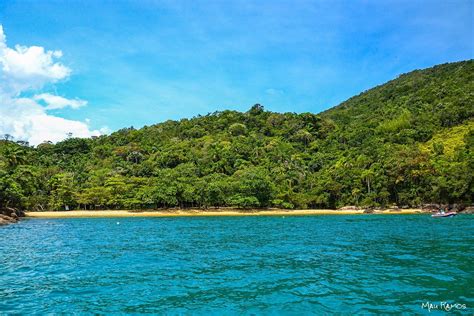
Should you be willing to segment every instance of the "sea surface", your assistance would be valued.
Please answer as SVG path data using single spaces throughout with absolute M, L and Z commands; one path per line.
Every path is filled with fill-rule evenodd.
M 451 307 L 450 312 L 472 315 L 474 311 L 474 215 L 462 215 L 452 218 L 432 218 L 427 215 L 340 215 L 336 216 L 264 217 L 109 218 L 81 219 L 27 219 L 18 224 L 0 227 L 0 314 L 58 314 L 139 314 L 143 313 L 220 315 L 265 314 L 279 315 L 364 314 L 444 314 L 443 308 Z M 433 304 L 430 312 L 426 303 Z

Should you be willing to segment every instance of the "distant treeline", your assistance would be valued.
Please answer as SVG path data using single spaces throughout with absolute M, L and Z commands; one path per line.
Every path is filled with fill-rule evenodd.
M 216 206 L 302 208 L 336 208 L 344 205 L 377 206 L 400 205 L 417 206 L 423 203 L 473 203 L 474 146 L 474 64 L 471 60 L 437 66 L 429 69 L 412 72 L 352 98 L 338 106 L 320 114 L 273 113 L 256 104 L 248 112 L 224 111 L 177 121 L 169 121 L 140 129 L 126 128 L 112 134 L 91 139 L 70 138 L 56 144 L 45 142 L 35 148 L 9 139 L 0 141 L 0 206 L 34 210 L 61 210 L 67 208 L 106 209 L 127 209 L 173 207 L 212 207 Z

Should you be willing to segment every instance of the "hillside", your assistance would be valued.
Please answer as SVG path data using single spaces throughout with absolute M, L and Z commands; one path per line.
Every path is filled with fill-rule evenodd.
M 474 61 L 469 60 L 411 72 L 356 96 L 319 115 L 269 112 L 257 104 L 247 112 L 225 111 L 178 121 L 169 121 L 140 129 L 126 128 L 107 136 L 90 139 L 71 138 L 56 144 L 46 142 L 34 148 L 20 142 L 0 141 L 0 207 L 15 207 L 36 210 L 74 208 L 101 209 L 232 206 L 237 207 L 331 208 L 347 205 L 374 206 L 400 205 L 415 206 L 430 202 L 471 204 L 474 199 L 473 175 L 474 167 Z

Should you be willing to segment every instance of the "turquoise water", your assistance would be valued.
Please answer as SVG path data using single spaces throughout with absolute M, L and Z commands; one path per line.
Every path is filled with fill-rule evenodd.
M 0 313 L 96 313 L 119 314 L 123 313 L 212 314 L 288 314 L 292 315 L 336 313 L 345 314 L 364 313 L 429 314 L 428 309 L 421 306 L 425 302 L 436 304 L 443 302 L 465 304 L 466 308 L 456 311 L 472 315 L 474 311 L 474 216 L 465 215 L 446 219 L 433 219 L 425 215 L 270 217 L 152 218 L 88 219 L 31 219 L 0 228 Z M 440 311 L 432 310 L 431 315 Z

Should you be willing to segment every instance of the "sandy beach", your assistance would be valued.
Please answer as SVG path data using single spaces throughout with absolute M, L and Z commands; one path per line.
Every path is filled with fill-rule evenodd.
M 234 209 L 230 210 L 216 209 L 208 210 L 191 209 L 187 210 L 160 210 L 152 211 L 148 210 L 144 211 L 136 210 L 101 210 L 87 211 L 83 210 L 63 211 L 33 212 L 26 212 L 26 217 L 37 218 L 85 218 L 124 217 L 187 217 L 210 216 L 299 216 L 322 215 L 372 215 L 370 214 L 364 214 L 362 210 L 336 210 L 318 209 L 296 210 L 271 209 L 265 210 L 240 210 Z M 405 209 L 401 210 L 386 210 L 376 211 L 371 214 L 384 214 L 388 215 L 399 214 L 418 214 L 427 213 L 419 209 Z

